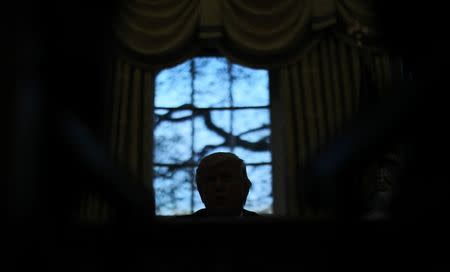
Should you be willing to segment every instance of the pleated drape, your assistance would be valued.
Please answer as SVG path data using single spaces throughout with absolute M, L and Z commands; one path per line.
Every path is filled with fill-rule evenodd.
M 296 194 L 302 191 L 302 185 L 300 169 L 329 144 L 361 110 L 367 107 L 369 103 L 375 103 L 380 100 L 389 88 L 394 76 L 393 70 L 399 69 L 398 62 L 394 61 L 390 55 L 368 52 L 344 42 L 333 35 L 328 35 L 298 63 L 280 68 L 272 71 L 276 92 L 272 93 L 273 104 L 281 104 L 272 110 L 273 122 L 283 122 L 276 127 L 282 132 L 281 153 L 286 158 L 278 158 L 283 162 L 279 171 L 286 186 L 285 190 L 293 195 L 286 197 L 294 199 Z M 302 206 L 295 203 L 288 203 L 284 208 L 287 214 L 297 214 L 301 213 Z M 360 81 L 363 77 L 368 81 L 368 87 Z M 303 203 L 303 208 L 307 209 L 307 203 Z
M 295 62 L 301 58 L 320 37 L 321 31 L 337 24 L 343 35 L 351 39 L 360 32 L 370 40 L 379 38 L 375 1 L 345 0 L 284 0 L 280 1 L 266 0 L 125 0 L 120 7 L 120 14 L 115 26 L 116 33 L 119 41 L 126 50 L 149 61 L 147 65 L 160 66 L 183 62 L 200 45 L 218 48 L 228 57 L 239 63 L 252 66 L 265 67 Z
M 115 29 L 119 43 L 125 50 L 119 51 L 114 65 L 111 116 L 111 153 L 119 165 L 144 182 L 151 182 L 151 161 L 153 138 L 152 124 L 153 108 L 154 75 L 159 69 L 179 63 L 193 56 L 202 48 L 212 48 L 237 63 L 249 66 L 270 69 L 271 77 L 272 113 L 272 129 L 281 133 L 273 133 L 273 141 L 280 143 L 281 152 L 274 152 L 273 177 L 278 180 L 274 183 L 275 210 L 287 215 L 299 215 L 307 210 L 307 203 L 297 204 L 298 192 L 302 192 L 299 169 L 313 157 L 322 151 L 331 140 L 342 132 L 346 125 L 359 111 L 381 99 L 395 77 L 398 63 L 373 41 L 377 39 L 377 18 L 374 14 L 374 1 L 346 0 L 286 0 L 280 1 L 260 0 L 130 0 L 123 3 Z
M 195 31 L 199 20 L 200 0 L 173 0 L 145 1 L 131 0 L 129 1 L 122 1 L 122 5 L 120 11 L 119 19 L 116 25 L 116 33 L 120 41 L 128 48 L 143 55 L 153 55 L 164 54 L 178 50 L 185 47 L 195 36 Z
M 263 0 L 253 1 L 229 0 L 131 0 L 123 2 L 115 28 L 118 40 L 124 49 L 124 52 L 137 62 L 146 62 L 148 66 L 159 67 L 180 63 L 190 57 L 198 46 L 214 47 L 236 62 L 250 66 L 267 67 L 282 63 L 292 62 L 301 57 L 316 42 L 320 35 L 319 30 L 334 24 L 334 2 L 323 0 L 321 6 L 309 1 L 286 0 L 280 1 Z
M 111 152 L 112 156 L 117 162 L 119 166 L 129 171 L 131 175 L 141 181 L 149 184 L 151 181 L 151 171 L 150 167 L 153 141 L 152 120 L 153 98 L 153 72 L 132 65 L 121 59 L 119 59 L 113 64 L 115 71 L 113 90 L 113 96 L 111 128 Z
M 246 1 L 231 0 L 223 2 L 224 26 L 225 35 L 234 43 L 238 44 L 238 46 L 249 51 L 254 51 L 266 54 L 272 51 L 278 51 L 282 50 L 307 32 L 308 25 L 307 23 L 311 17 L 311 7 L 308 2 L 291 0 L 281 1 L 269 1 L 265 0 L 256 2 Z
M 117 56 L 111 63 L 110 91 L 105 99 L 109 101 L 105 116 L 109 146 L 110 156 L 121 171 L 127 173 L 131 181 L 141 182 L 152 194 L 152 159 L 153 131 L 152 131 L 154 72 L 150 70 L 135 66 Z M 81 222 L 99 224 L 107 222 L 113 218 L 116 212 L 109 203 L 98 194 L 93 192 L 87 192 L 80 200 L 80 213 L 78 217 Z

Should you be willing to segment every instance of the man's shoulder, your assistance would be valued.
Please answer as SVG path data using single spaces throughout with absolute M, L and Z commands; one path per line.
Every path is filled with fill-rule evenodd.
M 193 216 L 199 216 L 199 217 L 203 216 L 207 216 L 208 214 L 206 209 L 201 209 L 190 215 Z M 251 216 L 258 216 L 260 215 L 255 212 L 244 209 L 242 211 L 242 216 L 246 216 L 244 217 Z
M 244 209 L 243 210 L 243 216 L 258 216 L 260 215 L 255 212 Z
M 206 216 L 207 214 L 207 210 L 205 209 L 201 209 L 191 214 L 191 216 Z

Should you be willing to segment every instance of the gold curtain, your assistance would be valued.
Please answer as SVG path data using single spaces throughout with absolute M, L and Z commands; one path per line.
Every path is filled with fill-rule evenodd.
M 350 0 L 284 0 L 280 1 L 266 0 L 123 0 L 120 9 L 120 14 L 115 27 L 117 37 L 123 49 L 137 61 L 160 67 L 179 63 L 195 54 L 199 47 L 213 47 L 220 50 L 226 56 L 239 63 L 251 66 L 272 67 L 297 62 L 321 37 L 321 31 L 336 24 L 342 29 L 341 33 L 348 38 L 362 34 L 370 39 L 376 39 L 378 35 L 374 1 Z
M 111 132 L 111 152 L 113 157 L 123 169 L 125 169 L 138 180 L 150 184 L 151 180 L 151 172 L 150 165 L 153 140 L 152 123 L 153 95 L 153 72 L 149 70 L 134 66 L 125 60 L 118 58 L 113 65 L 115 70 L 114 75 Z
M 362 25 L 367 27 L 374 31 L 376 30 L 377 26 L 377 21 L 378 19 L 376 15 L 375 0 L 336 0 L 336 10 L 339 16 L 342 20 L 347 22 L 347 24 L 351 24 L 357 21 Z
M 131 0 L 122 2 L 123 4 L 120 8 L 120 15 L 115 28 L 118 39 L 128 48 L 142 55 L 153 55 L 164 54 L 176 51 L 187 46 L 194 37 L 199 18 L 199 0 L 161 0 L 157 1 L 147 0 Z
M 321 152 L 333 138 L 343 132 L 346 125 L 366 104 L 374 101 L 367 101 L 366 97 L 378 98 L 384 95 L 396 74 L 392 72 L 399 69 L 399 63 L 386 53 L 382 54 L 357 47 L 344 42 L 334 35 L 330 34 L 315 47 L 302 60 L 295 64 L 288 65 L 272 71 L 273 87 L 277 91 L 272 93 L 272 99 L 274 107 L 272 112 L 274 129 L 282 132 L 281 139 L 274 139 L 282 144 L 280 154 L 284 154 L 281 158 L 274 157 L 274 162 L 279 161 L 273 171 L 281 175 L 282 190 L 287 194 L 284 198 L 289 202 L 276 204 L 288 215 L 308 214 L 308 203 L 300 203 L 295 202 L 297 192 L 303 192 L 300 170 L 308 161 Z M 361 79 L 364 72 L 373 86 L 369 89 L 362 87 Z M 370 179 L 375 178 L 373 174 L 366 177 Z
M 130 181 L 142 183 L 148 188 L 148 192 L 153 193 L 151 161 L 153 138 L 152 124 L 154 71 L 129 63 L 126 58 L 116 57 L 110 62 L 111 74 L 110 91 L 105 99 L 110 100 L 105 118 L 107 125 L 110 146 L 109 150 L 110 154 L 120 171 L 128 174 Z M 107 222 L 114 217 L 116 212 L 108 202 L 97 193 L 87 191 L 80 200 L 80 208 L 78 218 L 82 223 L 99 224 Z M 149 203 L 153 208 L 155 203 Z
M 309 0 L 302 1 L 294 0 L 275 1 L 269 0 L 157 0 L 130 0 L 124 1 L 120 11 L 120 15 L 115 27 L 118 40 L 121 44 L 122 54 L 126 55 L 136 63 L 144 63 L 158 68 L 179 63 L 196 54 L 199 47 L 214 47 L 231 59 L 239 63 L 251 66 L 268 67 L 296 61 L 310 49 L 320 38 L 320 30 L 334 23 L 334 1 L 320 0 L 324 4 L 320 6 Z
M 181 62 L 196 55 L 201 48 L 215 48 L 234 62 L 253 67 L 270 68 L 271 79 L 273 131 L 281 131 L 281 136 L 274 136 L 273 141 L 282 143 L 282 151 L 273 154 L 286 154 L 282 157 L 274 157 L 273 176 L 282 179 L 274 186 L 275 210 L 287 215 L 305 214 L 308 208 L 306 202 L 300 207 L 296 201 L 297 194 L 302 185 L 298 169 L 325 147 L 330 140 L 341 132 L 344 126 L 364 104 L 367 93 L 361 93 L 361 75 L 366 72 L 373 83 L 377 97 L 381 97 L 394 76 L 395 64 L 380 46 L 373 9 L 373 1 L 349 0 L 287 0 L 281 1 L 260 0 L 124 0 L 115 29 L 120 46 L 114 68 L 111 152 L 120 165 L 145 182 L 151 182 L 152 125 L 154 78 L 155 71 Z
M 252 1 L 228 0 L 223 2 L 223 37 L 220 47 L 226 55 L 239 62 L 252 66 L 258 65 L 267 66 L 294 61 L 300 57 L 317 39 L 312 31 L 311 23 L 312 13 L 312 6 L 310 1 L 299 1 L 295 0 L 275 1 L 268 0 Z

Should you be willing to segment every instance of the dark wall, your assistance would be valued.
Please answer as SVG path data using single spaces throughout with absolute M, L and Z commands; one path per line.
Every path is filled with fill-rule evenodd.
M 105 56 L 109 56 L 110 28 L 110 13 L 105 11 L 107 1 L 57 2 L 42 2 L 38 4 L 30 2 L 27 11 L 21 18 L 23 32 L 18 35 L 19 47 L 18 61 L 21 78 L 21 95 L 17 95 L 17 101 L 24 104 L 16 110 L 23 114 L 16 124 L 24 128 L 17 130 L 13 153 L 18 155 L 14 193 L 10 203 L 22 208 L 26 216 L 28 210 L 33 215 L 11 233 L 10 261 L 22 268 L 41 267 L 57 271 L 65 268 L 70 271 L 109 271 L 120 268 L 145 266 L 165 271 L 167 264 L 174 271 L 188 267 L 201 270 L 220 269 L 248 270 L 255 266 L 259 268 L 310 268 L 316 270 L 330 270 L 340 266 L 360 271 L 362 266 L 385 268 L 383 258 L 396 261 L 395 268 L 413 268 L 418 263 L 425 268 L 442 264 L 442 252 L 433 247 L 433 243 L 447 234 L 442 225 L 448 206 L 448 189 L 442 182 L 447 180 L 448 135 L 443 128 L 447 123 L 447 106 L 439 91 L 445 91 L 446 87 L 439 89 L 439 83 L 445 83 L 448 76 L 440 64 L 445 58 L 435 58 L 439 51 L 421 51 L 432 53 L 424 57 L 410 49 L 428 44 L 415 44 L 412 34 L 409 40 L 395 40 L 395 31 L 391 33 L 393 50 L 408 49 L 405 53 L 418 78 L 423 100 L 420 110 L 422 117 L 405 135 L 410 138 L 411 152 L 410 172 L 404 177 L 395 211 L 399 218 L 414 219 L 413 224 L 398 225 L 401 227 L 372 225 L 330 224 L 322 222 L 281 221 L 277 226 L 271 221 L 239 225 L 232 221 L 230 225 L 213 223 L 187 228 L 182 223 L 154 225 L 132 224 L 128 232 L 115 229 L 75 229 L 80 232 L 67 232 L 62 226 L 71 204 L 70 197 L 77 198 L 76 190 L 82 189 L 75 186 L 95 180 L 109 180 L 94 170 L 77 152 L 80 148 L 71 140 L 82 139 L 83 133 L 68 139 L 63 126 L 69 115 L 80 121 L 68 124 L 80 124 L 101 139 L 104 98 Z M 128 187 L 116 186 L 117 192 L 124 192 Z M 400 258 L 401 252 L 410 254 L 405 258 Z M 426 242 L 426 247 L 416 246 L 420 242 Z M 423 68 L 436 67 L 428 72 Z M 265 251 L 265 245 L 272 250 Z M 422 230 L 418 225 L 426 225 Z M 114 267 L 118 262 L 122 266 Z
M 56 110 L 69 110 L 81 118 L 83 122 L 99 136 L 103 136 L 104 122 L 104 112 L 106 104 L 106 96 L 109 71 L 108 62 L 111 58 L 113 43 L 112 27 L 114 22 L 115 12 L 115 1 L 77 1 L 69 5 L 54 0 L 47 4 L 40 5 L 40 18 L 42 25 L 42 31 L 45 59 L 43 63 L 43 79 L 47 87 L 47 96 L 54 105 Z
M 399 1 L 377 1 L 380 17 L 380 21 L 386 41 L 392 51 L 403 56 L 408 69 L 412 71 L 413 77 L 411 90 L 418 94 L 409 104 L 416 103 L 416 107 L 411 109 L 410 113 L 411 125 L 404 128 L 405 135 L 402 140 L 407 144 L 407 167 L 394 199 L 393 212 L 397 217 L 438 228 L 436 222 L 442 222 L 446 220 L 444 215 L 450 206 L 448 195 L 450 191 L 448 169 L 448 155 L 450 151 L 449 135 L 447 127 L 449 113 L 447 95 L 449 86 L 448 79 L 449 44 L 445 35 L 448 30 L 445 21 L 448 16 L 442 3 L 432 2 L 422 3 L 403 0 Z

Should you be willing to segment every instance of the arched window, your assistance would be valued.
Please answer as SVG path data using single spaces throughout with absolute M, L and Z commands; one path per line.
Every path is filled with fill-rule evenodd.
M 208 154 L 221 151 L 233 152 L 246 162 L 249 177 L 253 184 L 245 208 L 261 213 L 272 213 L 272 160 L 270 140 L 271 136 L 269 87 L 268 70 L 253 69 L 232 63 L 224 57 L 196 57 L 174 67 L 163 70 L 156 76 L 155 89 L 153 175 L 157 215 L 176 215 L 189 214 L 203 207 L 200 197 L 195 186 L 195 170 L 200 159 Z

